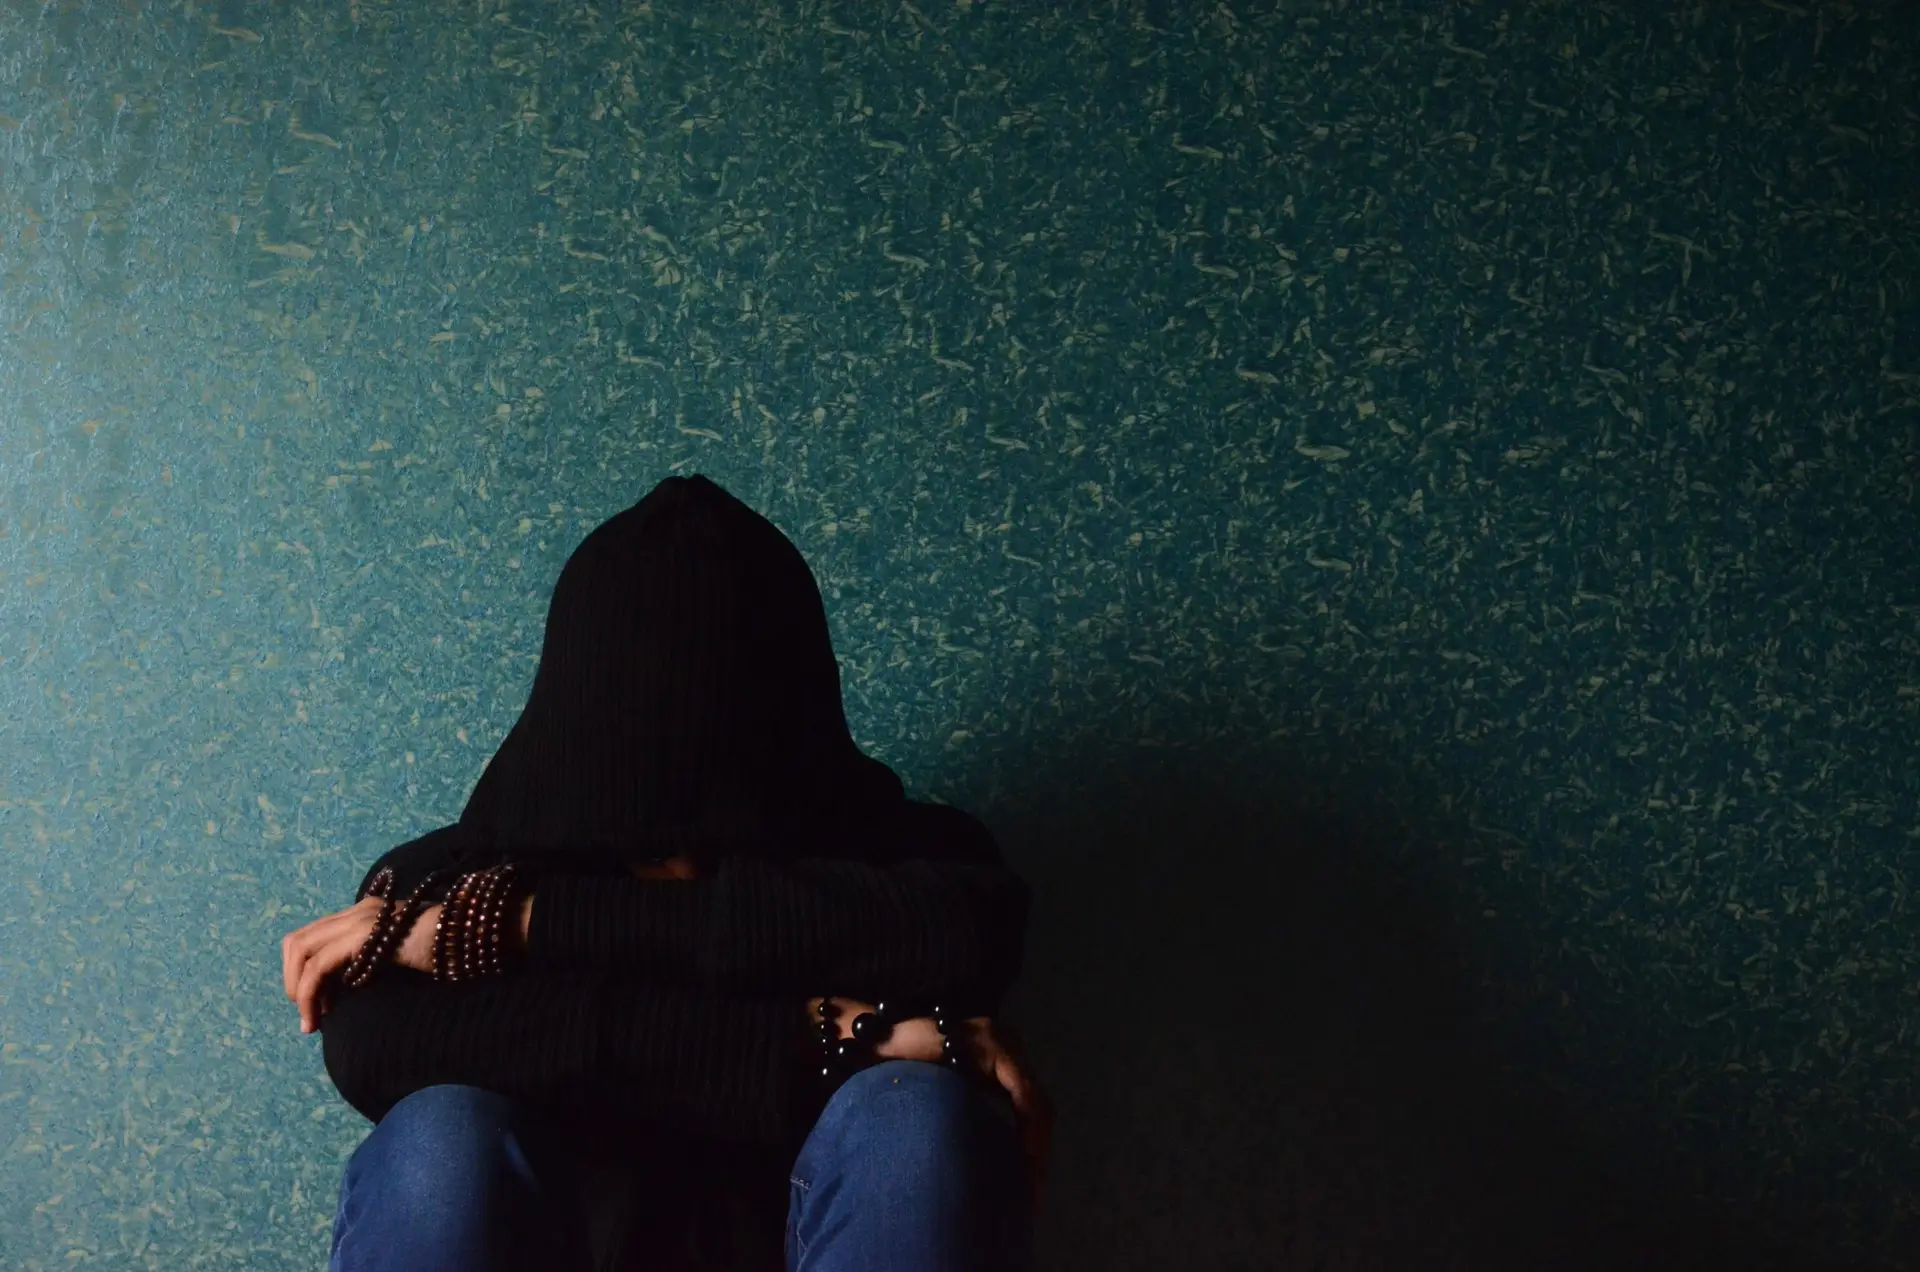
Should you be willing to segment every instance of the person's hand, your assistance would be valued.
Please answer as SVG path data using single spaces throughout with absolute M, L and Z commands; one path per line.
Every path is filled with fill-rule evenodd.
M 1032 1211 L 1036 1217 L 1040 1209 L 1054 1122 L 1052 1102 L 1033 1073 L 1020 1039 L 1009 1025 L 987 1016 L 968 1018 L 960 1023 L 968 1049 L 982 1072 L 1000 1085 L 1012 1099 L 1027 1169 Z M 932 1028 L 931 1017 L 923 1019 L 927 1027 Z
M 1027 1168 L 1032 1209 L 1037 1216 L 1042 1196 L 1054 1121 L 1051 1100 L 1032 1073 L 1017 1035 L 1006 1025 L 988 1016 L 966 1018 L 957 1029 L 978 1072 L 1005 1090 L 1012 1100 Z M 896 1022 L 888 1038 L 874 1047 L 875 1060 L 905 1059 L 944 1064 L 944 1041 L 931 1016 L 922 1016 Z M 864 1013 L 875 1011 L 873 1005 L 836 997 L 837 1023 L 841 1039 L 852 1039 L 852 1020 Z M 817 1022 L 820 997 L 807 1000 L 808 1020 Z
M 314 921 L 286 935 L 282 942 L 284 986 L 287 996 L 299 1006 L 302 1033 L 314 1032 L 327 1008 L 327 979 L 347 965 L 363 945 L 386 901 L 368 896 L 351 907 Z M 427 907 L 413 924 L 394 958 L 403 966 L 431 973 L 434 929 L 441 908 L 436 905 Z

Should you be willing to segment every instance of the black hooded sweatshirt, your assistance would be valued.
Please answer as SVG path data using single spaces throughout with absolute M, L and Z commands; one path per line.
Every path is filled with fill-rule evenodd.
M 337 994 L 322 1022 L 325 1068 L 346 1101 L 375 1122 L 404 1095 L 438 1082 L 475 1084 L 528 1102 L 615 1159 L 638 1136 L 669 1134 L 754 1151 L 789 1164 L 818 1114 L 804 1001 L 812 995 L 949 1001 L 991 1015 L 1020 970 L 1029 893 L 981 822 L 955 808 L 907 800 L 893 771 L 861 753 L 849 736 L 822 598 L 803 557 L 775 526 L 704 477 L 673 477 L 590 533 L 566 563 L 553 592 L 538 671 L 526 706 L 481 777 L 458 822 L 388 851 L 367 872 L 392 865 L 397 896 L 434 870 L 518 863 L 534 894 L 526 960 L 504 976 L 454 985 L 390 965 L 361 990 Z M 694 880 L 639 880 L 627 868 L 678 854 L 699 865 Z

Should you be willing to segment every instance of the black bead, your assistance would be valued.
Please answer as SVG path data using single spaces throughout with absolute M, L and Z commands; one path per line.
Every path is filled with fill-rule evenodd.
M 869 1012 L 858 1015 L 852 1023 L 851 1028 L 854 1038 L 870 1044 L 882 1041 L 891 1034 L 892 1024 L 875 1013 Z
M 964 1045 L 961 1039 L 951 1036 L 947 1036 L 942 1039 L 942 1055 L 944 1060 L 951 1064 L 958 1063 L 964 1056 L 965 1052 Z
M 831 1051 L 834 1059 L 844 1064 L 865 1058 L 870 1051 L 870 1046 L 855 1039 L 837 1039 Z
M 831 998 L 823 998 L 816 1008 L 816 1014 L 822 1021 L 830 1021 L 834 1019 L 837 1013 Z

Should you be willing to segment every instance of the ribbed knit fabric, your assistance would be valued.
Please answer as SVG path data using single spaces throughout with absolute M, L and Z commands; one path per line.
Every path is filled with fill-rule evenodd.
M 322 1022 L 324 1063 L 343 1097 L 373 1121 L 408 1093 L 441 1082 L 473 1083 L 530 1102 L 614 1156 L 632 1136 L 671 1131 L 704 1156 L 707 1145 L 730 1146 L 773 1166 L 752 1195 L 770 1207 L 784 1203 L 784 1170 L 816 1116 L 804 999 L 822 993 L 870 1000 L 925 997 L 994 1012 L 1021 967 L 1029 895 L 982 824 L 959 810 L 905 800 L 898 778 L 851 741 L 820 591 L 799 552 L 773 525 L 703 477 L 673 477 L 588 535 L 563 568 L 551 601 L 539 668 L 526 707 L 480 778 L 458 822 L 392 849 L 367 869 L 393 866 L 398 896 L 432 871 L 516 862 L 535 893 L 527 962 L 500 979 L 452 985 L 394 967 L 334 1001 Z M 635 880 L 627 867 L 679 854 L 698 863 L 694 880 Z
M 505 977 L 451 986 L 405 969 L 383 968 L 367 988 L 343 995 L 321 1022 L 327 1071 L 347 1101 L 374 1121 L 406 1093 L 437 1082 L 469 1082 L 531 1101 L 565 1118 L 575 1109 L 614 1107 L 676 1129 L 730 1141 L 797 1147 L 814 1114 L 804 999 L 827 992 L 872 1002 L 893 998 L 954 1002 L 987 1015 L 995 1012 L 1021 969 L 1030 889 L 1000 861 L 995 843 L 977 819 L 949 807 L 902 800 L 845 840 L 854 858 L 793 857 L 776 842 L 717 860 L 711 874 L 694 880 L 642 881 L 614 872 L 585 873 L 575 857 L 527 857 L 536 875 L 528 963 Z M 394 866 L 398 892 L 437 868 L 471 868 L 517 858 L 511 853 L 477 853 L 449 826 L 394 849 L 369 867 Z
M 923 855 L 885 863 L 815 857 L 795 860 L 736 854 L 720 860 L 711 879 L 676 888 L 651 881 L 557 874 L 541 878 L 534 907 L 529 951 L 537 966 L 597 968 L 663 983 L 684 984 L 723 993 L 809 995 L 828 984 L 857 999 L 885 990 L 916 999 L 937 999 L 972 990 L 1000 975 L 995 963 L 1010 940 L 1017 946 L 1027 900 L 1025 886 L 994 859 L 936 859 Z M 957 837 L 943 833 L 937 805 L 901 806 L 887 816 L 903 845 L 919 839 L 922 853 L 953 852 Z
M 789 1119 L 796 1094 L 796 1043 L 804 1016 L 791 1000 L 713 997 L 690 991 L 639 985 L 609 985 L 595 977 L 522 976 L 458 985 L 441 985 L 422 973 L 390 969 L 365 988 L 344 996 L 327 1014 L 323 1034 L 328 1072 L 349 1103 L 374 1122 L 406 1094 L 439 1083 L 470 1083 L 526 1101 L 583 1135 L 604 1121 L 631 1130 L 648 1123 L 735 1144 L 785 1144 L 794 1131 Z

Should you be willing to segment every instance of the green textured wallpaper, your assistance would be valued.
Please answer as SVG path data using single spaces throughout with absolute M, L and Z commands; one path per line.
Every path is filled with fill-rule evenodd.
M 578 3 L 573 0 L 0 0 L 0 1268 L 319 1268 L 341 1163 L 362 1134 L 278 988 L 279 935 L 342 904 L 379 850 L 451 819 L 530 686 L 550 584 L 584 532 L 673 471 L 704 471 L 773 517 L 809 555 L 827 593 L 856 736 L 917 790 L 981 812 L 1039 884 L 1027 1021 L 1062 1109 L 1050 1266 L 1375 1266 L 1369 1226 L 1330 1200 L 1309 1241 L 1299 1201 L 1349 1186 L 1272 1146 L 1306 1132 L 1287 1091 L 1235 1105 L 1220 1069 L 1269 1016 L 1258 993 L 1187 1014 L 1178 987 L 1093 989 L 1180 944 L 1179 965 L 1261 986 L 1264 907 L 1232 924 L 1165 895 L 1086 901 L 1139 863 L 1049 828 L 1115 802 L 1142 770 L 1231 776 L 1224 804 L 1309 809 L 1423 891 L 1459 953 L 1461 1020 L 1687 1206 L 1858 1267 L 1906 1266 L 1920 1243 L 1916 794 L 1920 789 L 1920 32 L 1903 6 L 1381 3 Z M 1140 851 L 1257 893 L 1265 859 L 1173 818 Z M 1098 1049 L 1060 1023 L 1085 1002 L 1112 1004 Z M 1209 1150 L 1230 1142 L 1258 1184 L 1235 1194 Z M 1281 1030 L 1273 1056 L 1331 1043 Z M 1132 925 L 1161 912 L 1186 943 Z

